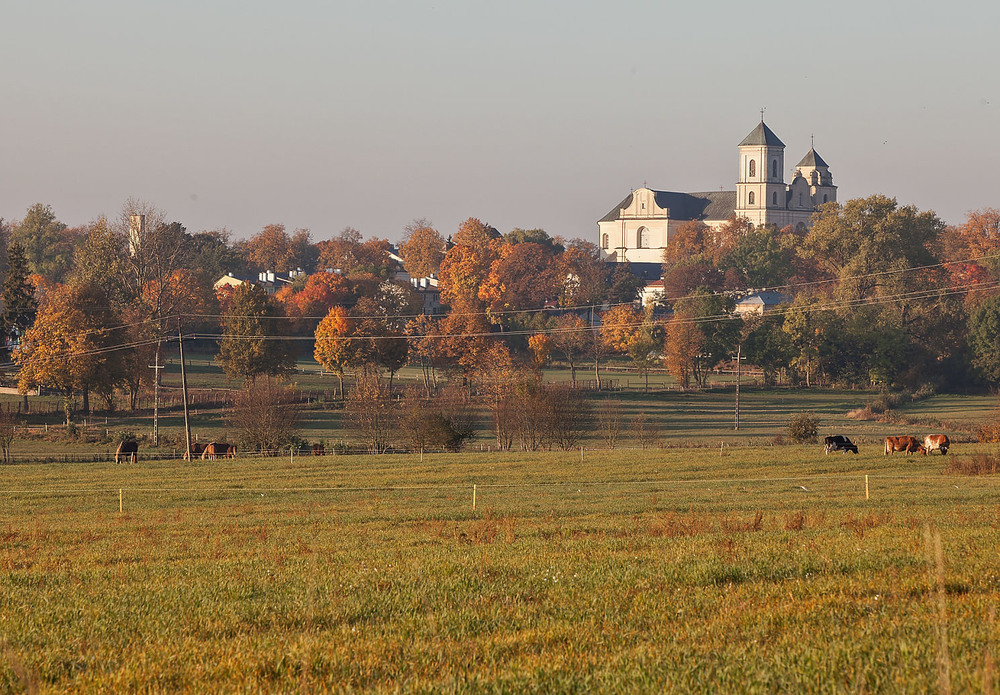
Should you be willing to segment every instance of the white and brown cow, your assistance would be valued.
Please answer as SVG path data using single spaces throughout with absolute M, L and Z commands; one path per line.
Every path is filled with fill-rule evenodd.
M 934 450 L 940 450 L 943 455 L 946 455 L 950 445 L 950 441 L 947 435 L 939 434 L 933 434 L 931 435 L 927 435 L 924 440 L 924 453 L 927 454 Z

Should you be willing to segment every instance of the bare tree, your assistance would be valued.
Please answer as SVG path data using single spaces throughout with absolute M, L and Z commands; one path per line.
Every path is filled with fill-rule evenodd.
M 237 393 L 226 413 L 227 422 L 239 431 L 241 443 L 252 447 L 261 452 L 274 452 L 282 446 L 291 442 L 297 429 L 299 418 L 299 413 L 293 404 L 293 393 L 290 388 L 269 377 L 259 378 Z
M 2 461 L 5 465 L 10 463 L 10 450 L 16 434 L 16 428 L 19 423 L 16 418 L 9 405 L 5 408 L 0 407 L 0 454 L 2 454 Z
M 632 429 L 634 437 L 642 449 L 652 448 L 658 445 L 660 441 L 660 436 L 658 424 L 650 420 L 646 413 L 642 412 L 632 419 Z
M 355 385 L 347 400 L 347 417 L 352 429 L 359 435 L 369 453 L 374 454 L 384 453 L 389 447 L 389 436 L 394 426 L 397 416 L 389 389 L 382 381 L 380 372 L 375 365 L 366 365 L 355 372 Z
M 565 386 L 547 386 L 548 400 L 550 405 L 549 436 L 552 442 L 565 451 L 576 447 L 584 436 L 591 428 L 591 408 L 589 402 L 580 391 L 574 388 Z
M 621 432 L 623 420 L 621 402 L 618 400 L 603 400 L 598 411 L 598 421 L 599 429 L 603 438 L 609 449 L 614 449 Z

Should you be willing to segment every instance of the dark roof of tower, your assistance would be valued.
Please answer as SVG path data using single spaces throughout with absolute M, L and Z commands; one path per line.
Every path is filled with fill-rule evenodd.
M 676 220 L 725 220 L 733 216 L 736 203 L 736 191 L 719 191 L 688 193 L 653 190 L 656 205 L 661 208 L 668 209 L 670 218 Z M 624 200 L 600 220 L 602 222 L 619 220 L 621 211 L 632 203 L 633 194 L 629 194 Z
M 753 131 L 740 142 L 739 146 L 769 146 L 784 147 L 784 144 L 762 120 Z
M 812 147 L 807 154 L 803 158 L 796 166 L 801 167 L 828 167 L 828 165 L 816 151 Z

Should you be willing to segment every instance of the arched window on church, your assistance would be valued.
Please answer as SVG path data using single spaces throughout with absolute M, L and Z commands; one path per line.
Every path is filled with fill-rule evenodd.
M 823 198 L 823 202 L 826 203 L 828 202 L 828 198 L 827 194 L 824 194 Z
M 803 195 L 800 191 L 798 198 L 798 203 L 801 208 L 804 204 L 803 199 Z
M 609 247 L 609 236 L 606 232 L 602 237 L 602 248 L 604 249 L 608 249 Z
M 650 248 L 650 237 L 649 230 L 645 227 L 641 227 L 637 233 L 637 248 Z
M 778 202 L 778 196 L 777 192 L 773 192 L 772 195 L 772 205 L 777 206 Z
M 748 195 L 748 204 L 750 205 L 754 205 L 755 203 L 755 195 L 753 191 L 750 191 Z
M 752 158 L 749 162 L 749 169 L 748 173 L 749 177 L 754 177 L 756 172 L 755 162 Z
M 773 159 L 772 162 L 772 178 L 777 179 L 778 177 L 778 159 Z

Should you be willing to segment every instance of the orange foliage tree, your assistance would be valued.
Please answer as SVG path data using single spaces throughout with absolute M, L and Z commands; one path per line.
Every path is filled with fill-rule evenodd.
M 404 239 L 400 247 L 401 256 L 404 260 L 407 270 L 412 277 L 424 277 L 437 273 L 445 254 L 445 239 L 425 220 L 416 220 L 404 229 Z
M 345 370 L 357 363 L 357 347 L 352 338 L 356 323 L 344 307 L 334 306 L 318 326 L 315 335 L 314 357 L 326 370 L 337 374 L 340 386 L 340 397 L 343 398 Z

